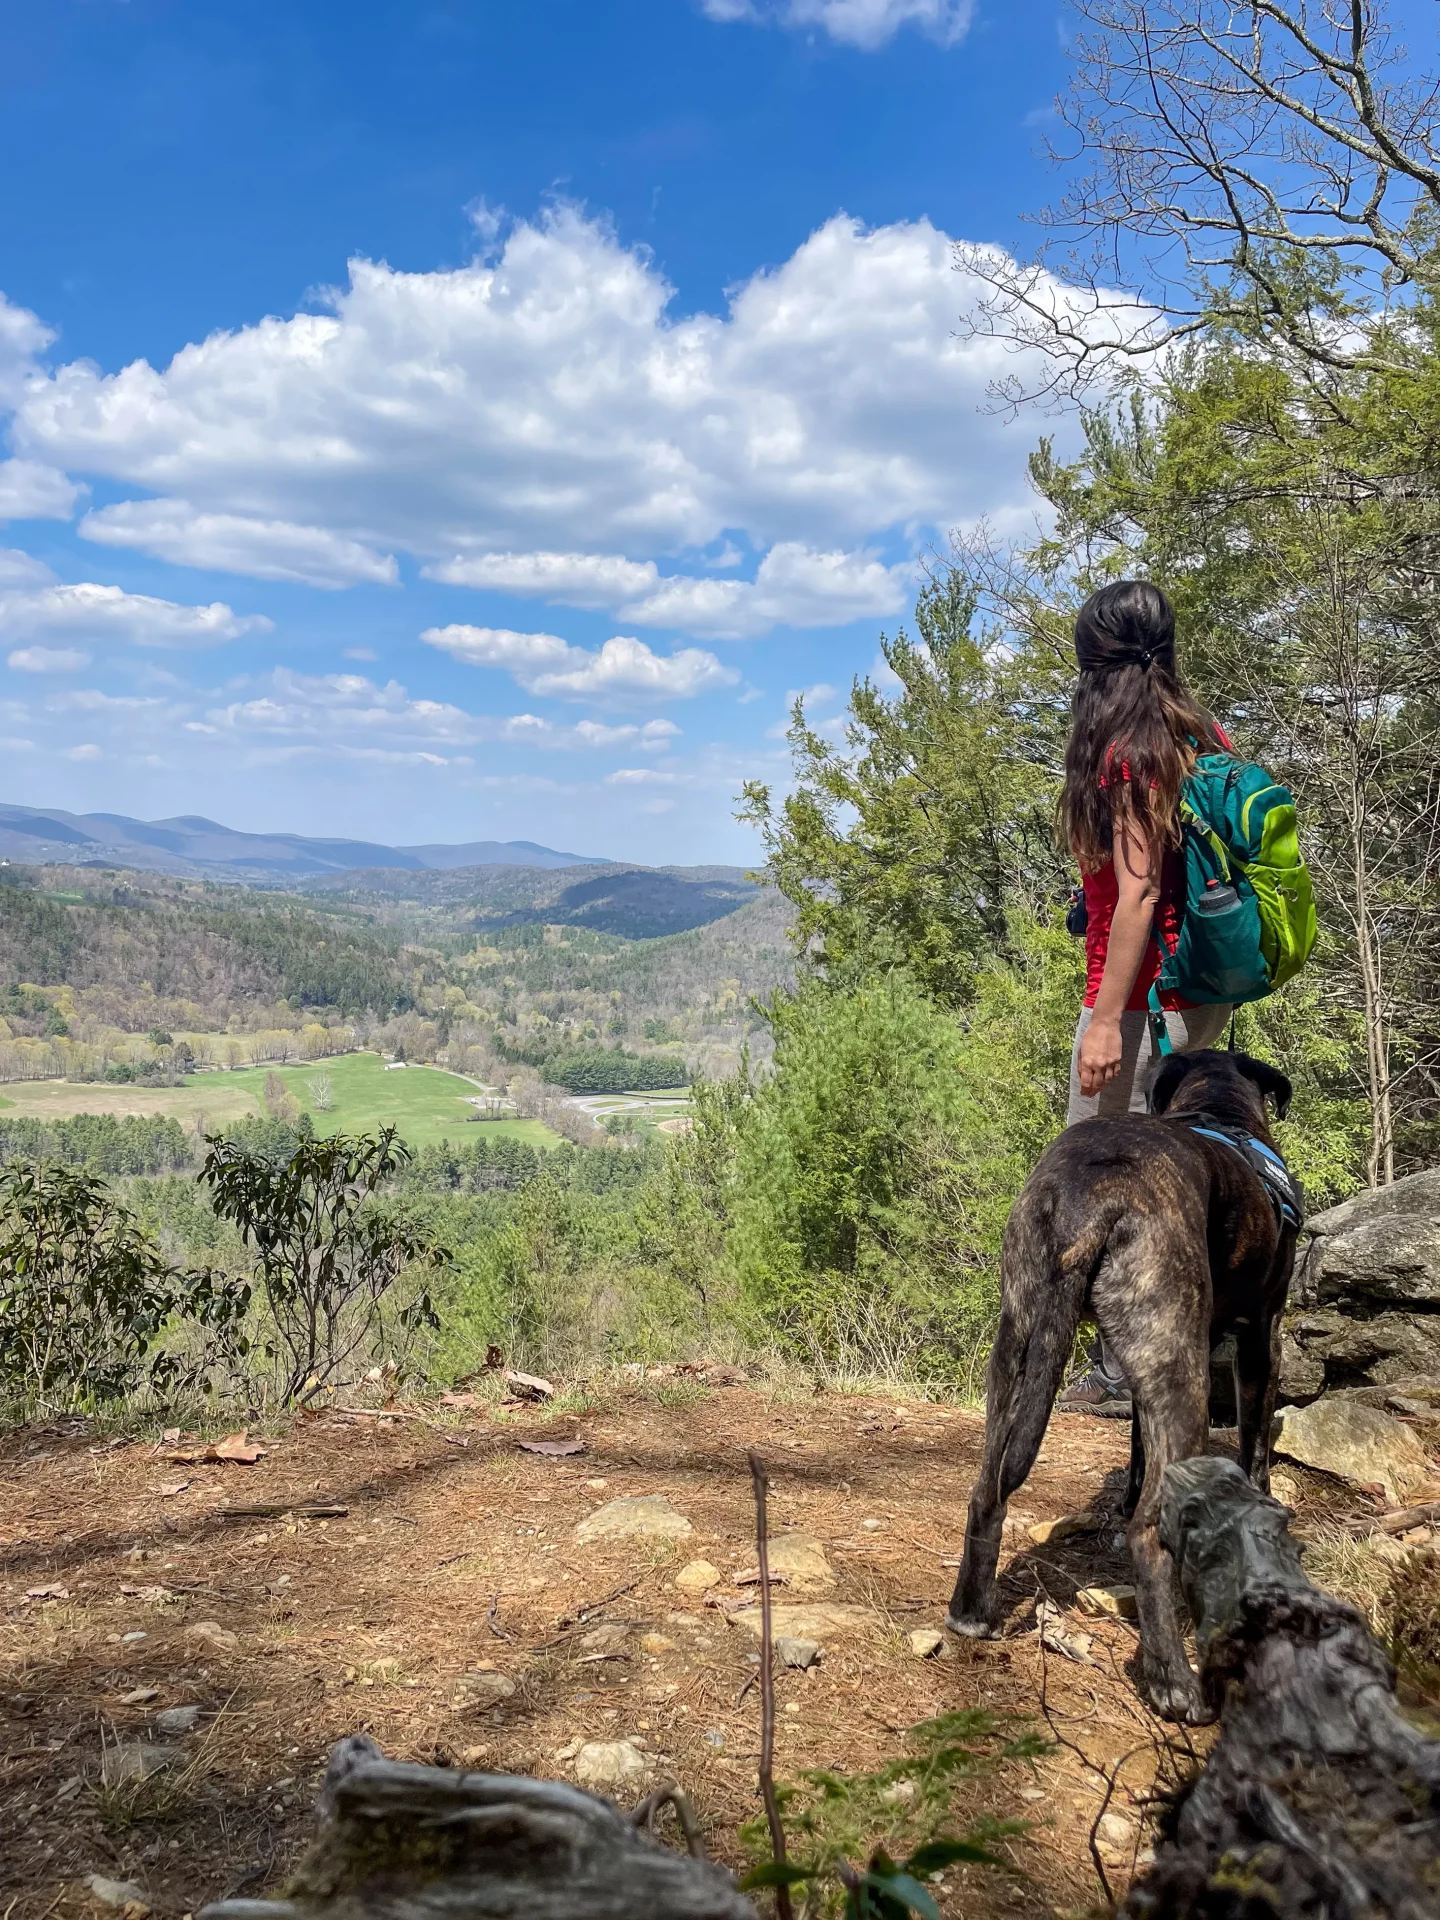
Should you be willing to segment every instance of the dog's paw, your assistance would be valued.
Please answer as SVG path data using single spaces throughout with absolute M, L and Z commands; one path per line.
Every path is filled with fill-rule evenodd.
M 1149 1682 L 1146 1688 L 1153 1709 L 1159 1717 L 1179 1724 L 1196 1726 L 1211 1723 L 1216 1717 L 1215 1711 L 1206 1704 L 1194 1679 L 1187 1682 Z
M 960 1636 L 975 1639 L 998 1638 L 1000 1631 L 999 1626 L 979 1616 L 973 1615 L 956 1616 L 952 1613 L 947 1613 L 945 1625 L 948 1630 Z

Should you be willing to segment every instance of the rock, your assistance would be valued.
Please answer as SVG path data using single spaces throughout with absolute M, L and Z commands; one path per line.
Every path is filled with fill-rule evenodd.
M 1388 1384 L 1440 1377 L 1440 1314 L 1387 1311 L 1355 1318 L 1353 1311 L 1331 1306 L 1313 1310 L 1293 1318 L 1282 1341 L 1281 1391 L 1298 1399 L 1315 1398 L 1327 1384 L 1349 1383 Z M 1285 1357 L 1287 1339 L 1294 1355 L 1287 1365 Z
M 1279 1393 L 1286 1400 L 1303 1403 L 1318 1396 L 1325 1387 L 1325 1356 L 1323 1347 L 1317 1342 L 1301 1341 L 1293 1323 L 1282 1325 L 1279 1379 Z
M 646 1757 L 630 1739 L 608 1742 L 588 1742 L 579 1747 L 574 1757 L 574 1771 L 578 1784 L 593 1792 L 602 1793 L 635 1785 L 649 1772 L 650 1764 Z
M 668 1637 L 657 1632 L 648 1632 L 641 1637 L 640 1645 L 643 1651 L 653 1656 L 676 1650 L 676 1643 Z
M 1093 1587 L 1082 1589 L 1076 1594 L 1076 1604 L 1080 1611 L 1094 1618 L 1106 1617 L 1132 1619 L 1137 1615 L 1136 1591 L 1132 1585 L 1117 1585 L 1105 1587 Z
M 678 1540 L 692 1533 L 691 1523 L 662 1495 L 642 1495 L 616 1499 L 605 1504 L 577 1525 L 574 1535 L 577 1544 L 584 1545 L 613 1540 L 642 1539 Z
M 138 1741 L 123 1743 L 106 1749 L 102 1758 L 100 1776 L 105 1785 L 112 1786 L 145 1780 L 186 1759 L 183 1750 L 170 1746 Z
M 216 1621 L 199 1621 L 185 1629 L 185 1637 L 207 1643 L 221 1650 L 231 1651 L 239 1647 L 239 1636 L 224 1628 Z
M 941 1653 L 945 1645 L 944 1635 L 935 1629 L 917 1629 L 909 1632 L 908 1639 L 911 1654 L 920 1659 L 933 1659 Z
M 1297 1507 L 1303 1492 L 1300 1482 L 1282 1468 L 1277 1468 L 1270 1473 L 1270 1492 L 1275 1499 L 1293 1510 Z
M 1053 1544 L 1074 1536 L 1097 1533 L 1103 1524 L 1103 1516 L 1087 1511 L 1035 1523 L 1027 1529 L 1028 1539 L 1036 1545 Z
M 619 1622 L 603 1622 L 590 1629 L 581 1637 L 580 1646 L 588 1652 L 614 1652 L 623 1650 L 633 1637 L 634 1629 L 630 1625 Z
M 773 1605 L 772 1610 L 772 1631 L 777 1641 L 782 1636 L 815 1640 L 823 1646 L 827 1640 L 874 1627 L 874 1615 L 866 1608 L 829 1603 L 817 1602 L 797 1605 Z M 738 1610 L 729 1616 L 733 1622 L 744 1627 L 759 1638 L 762 1632 L 761 1609 L 757 1606 Z
M 132 1920 L 142 1920 L 151 1913 L 151 1908 L 139 1886 L 131 1881 L 119 1881 L 97 1873 L 92 1873 L 83 1881 L 84 1889 L 102 1906 L 124 1912 L 128 1911 Z
M 1429 1484 L 1434 1475 L 1428 1457 L 1412 1431 L 1389 1414 L 1349 1398 L 1328 1396 L 1303 1407 L 1284 1407 L 1276 1416 L 1275 1449 L 1289 1458 L 1356 1483 L 1381 1483 L 1391 1504 L 1400 1505 Z
M 822 1649 L 816 1641 L 786 1634 L 774 1639 L 774 1652 L 784 1666 L 802 1671 L 810 1669 L 818 1662 Z
M 1345 1201 L 1310 1218 L 1306 1224 L 1307 1233 L 1319 1237 L 1335 1237 L 1355 1225 L 1362 1225 L 1398 1214 L 1440 1221 L 1440 1168 L 1433 1168 L 1407 1176 L 1384 1187 L 1364 1190 Z
M 1068 1626 L 1060 1609 L 1050 1601 L 1042 1599 L 1037 1603 L 1036 1612 L 1037 1627 L 1042 1646 L 1079 1664 L 1094 1664 L 1092 1657 L 1092 1640 L 1090 1636 Z
M 499 1705 L 513 1697 L 517 1691 L 516 1682 L 504 1674 L 494 1671 L 476 1671 L 462 1675 L 456 1685 L 452 1703 L 458 1711 L 484 1711 Z
M 783 1533 L 768 1541 L 769 1568 L 772 1576 L 783 1576 L 792 1591 L 799 1593 L 824 1591 L 836 1586 L 836 1577 L 828 1561 L 823 1545 L 817 1538 L 800 1533 Z
M 1128 1853 L 1134 1842 L 1137 1830 L 1134 1822 L 1118 1812 L 1104 1813 L 1098 1822 L 1096 1832 L 1101 1845 L 1117 1853 Z
M 890 1805 L 911 1805 L 917 1797 L 916 1783 L 910 1779 L 903 1779 L 893 1783 L 881 1792 L 880 1797 L 883 1802 Z
M 1440 1167 L 1362 1193 L 1308 1221 L 1308 1238 L 1290 1295 L 1300 1311 L 1288 1316 L 1282 1343 L 1281 1391 L 1296 1402 L 1313 1398 L 1323 1390 L 1417 1380 L 1440 1384 Z
M 699 1559 L 688 1563 L 678 1571 L 672 1584 L 681 1592 L 696 1595 L 704 1593 L 722 1582 L 723 1577 L 719 1570 L 707 1560 Z
M 154 1724 L 157 1731 L 172 1736 L 189 1733 L 197 1725 L 203 1710 L 199 1704 L 187 1704 L 164 1710 L 155 1716 Z

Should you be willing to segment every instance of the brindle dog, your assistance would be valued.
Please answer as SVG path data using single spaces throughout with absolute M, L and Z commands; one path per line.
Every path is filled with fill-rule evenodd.
M 1208 1439 L 1209 1350 L 1228 1333 L 1235 1334 L 1240 1467 L 1259 1488 L 1268 1491 L 1269 1437 L 1277 1384 L 1280 1321 L 1293 1265 L 1296 1228 L 1280 1219 L 1262 1180 L 1231 1146 L 1190 1130 L 1204 1116 L 1242 1127 L 1270 1146 L 1265 1097 L 1284 1118 L 1292 1090 L 1283 1073 L 1246 1055 L 1205 1051 L 1168 1057 L 1155 1081 L 1149 1114 L 1086 1121 L 1065 1131 L 1044 1153 L 1011 1211 L 1003 1242 L 1001 1320 L 989 1364 L 984 1458 L 971 1497 L 963 1561 L 946 1624 L 958 1633 L 983 1638 L 999 1631 L 995 1576 L 1006 1504 L 1033 1467 L 1082 1317 L 1093 1316 L 1131 1385 L 1134 1405 L 1130 1478 L 1124 1509 L 1137 1594 L 1145 1688 L 1160 1715 L 1193 1724 L 1209 1718 L 1183 1648 L 1170 1559 L 1157 1534 L 1162 1474 L 1170 1463 L 1203 1453 Z

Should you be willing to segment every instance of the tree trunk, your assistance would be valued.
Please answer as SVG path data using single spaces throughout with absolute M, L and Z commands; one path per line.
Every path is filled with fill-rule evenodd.
M 334 1747 L 317 1811 L 321 1830 L 282 1900 L 225 1900 L 203 1909 L 199 1920 L 521 1920 L 758 1920 L 722 1868 L 659 1845 L 609 1803 L 558 1782 L 458 1772 L 388 1761 L 370 1738 L 357 1734 Z
M 1423 1738 L 1395 1709 L 1393 1670 L 1355 1609 L 1310 1585 L 1287 1529 L 1287 1510 L 1254 1488 L 1231 1462 L 1206 1457 L 1172 1465 L 1165 1477 L 1160 1533 L 1176 1561 L 1195 1624 L 1203 1685 L 1221 1710 L 1220 1737 L 1205 1769 L 1165 1816 L 1153 1868 L 1131 1887 L 1122 1920 L 1380 1920 L 1433 1920 L 1440 1905 L 1440 1743 Z

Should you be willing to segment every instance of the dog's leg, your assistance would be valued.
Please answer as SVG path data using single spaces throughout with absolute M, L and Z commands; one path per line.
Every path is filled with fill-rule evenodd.
M 1269 1493 L 1270 1441 L 1279 1384 L 1281 1321 L 1277 1312 L 1254 1324 L 1237 1328 L 1235 1369 L 1238 1415 L 1238 1462 L 1241 1469 L 1260 1491 Z
M 1007 1502 L 1029 1474 L 1039 1450 L 1073 1345 L 1088 1276 L 1074 1271 L 1052 1245 L 1047 1229 L 1031 1218 L 1023 1193 L 1007 1226 L 1002 1261 L 1002 1313 L 987 1372 L 985 1444 L 981 1467 L 971 1494 L 963 1559 L 945 1623 L 951 1630 L 969 1637 L 992 1637 L 997 1630 L 998 1610 L 995 1579 Z
M 1009 1310 L 1003 1311 L 987 1369 L 985 1442 L 981 1466 L 970 1496 L 962 1564 L 945 1623 L 954 1631 L 969 1637 L 991 1637 L 997 1630 L 995 1580 L 1006 1505 L 1012 1486 L 1003 1492 L 1017 1409 L 1017 1392 L 1028 1338 Z
M 1163 1476 L 1170 1463 L 1204 1453 L 1208 1433 L 1210 1281 L 1202 1218 L 1184 1222 L 1185 1195 L 1171 1208 L 1158 1209 L 1121 1248 L 1096 1283 L 1096 1308 L 1106 1339 L 1130 1382 L 1138 1422 L 1143 1475 L 1128 1534 L 1139 1618 L 1144 1688 L 1160 1716 L 1195 1725 L 1209 1718 L 1182 1642 L 1173 1565 L 1157 1531 Z
M 1131 1450 L 1127 1484 L 1119 1512 L 1120 1517 L 1128 1521 L 1134 1514 L 1138 1505 L 1145 1474 L 1145 1454 L 1143 1433 L 1137 1406 L 1132 1403 L 1131 1438 Z

